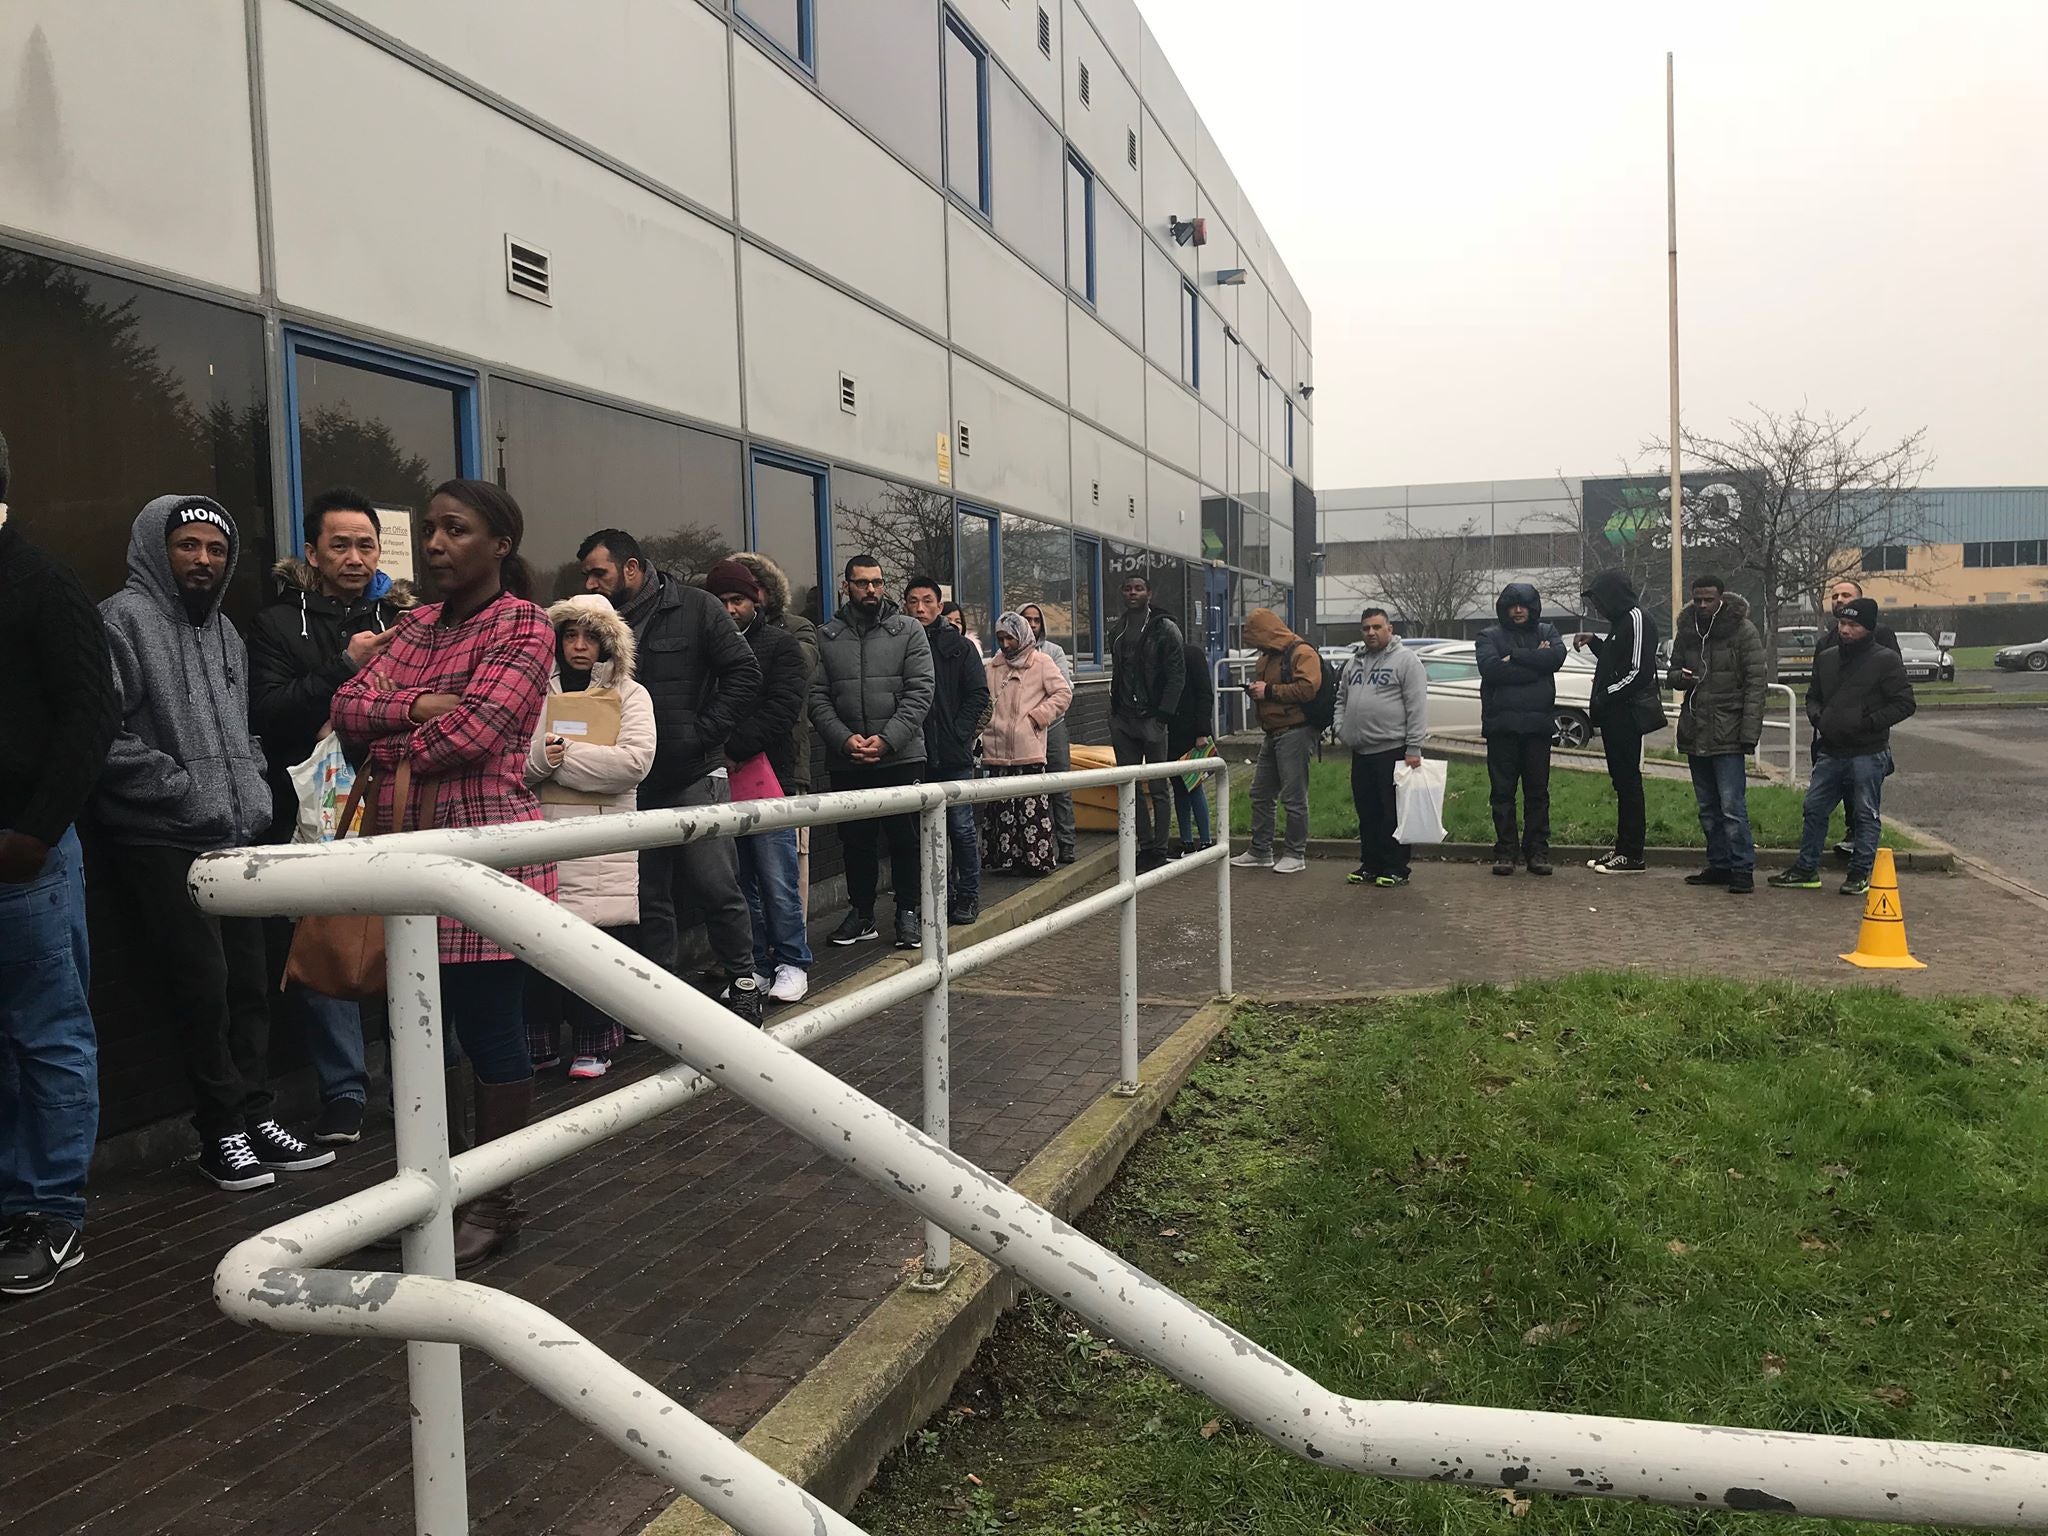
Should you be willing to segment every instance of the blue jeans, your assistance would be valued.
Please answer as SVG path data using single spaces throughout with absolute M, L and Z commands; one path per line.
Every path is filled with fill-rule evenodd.
M 1803 825 L 1799 864 L 1803 869 L 1819 869 L 1826 846 L 1829 821 L 1836 804 L 1846 804 L 1852 849 L 1850 877 L 1867 879 L 1873 866 L 1881 831 L 1881 798 L 1883 781 L 1892 769 L 1891 753 L 1883 751 L 1851 757 L 1818 756 L 1814 761 L 1811 780 L 1803 807 Z
M 956 804 L 947 807 L 948 837 L 948 903 L 953 911 L 979 905 L 981 853 L 976 805 Z M 940 773 L 927 773 L 927 781 L 972 781 L 978 777 L 977 769 L 970 768 Z
M 795 828 L 784 828 L 737 839 L 739 883 L 751 913 L 755 972 L 772 976 L 777 967 L 786 965 L 807 971 L 813 964 L 798 887 L 798 850 Z
M 1171 782 L 1179 840 L 1184 849 L 1192 850 L 1198 845 L 1190 836 L 1191 820 L 1199 838 L 1199 844 L 1205 846 L 1211 841 L 1211 826 L 1205 779 L 1199 779 L 1191 791 L 1177 775 Z
M 1738 752 L 1690 757 L 1689 762 L 1700 823 L 1706 842 L 1708 864 L 1717 870 L 1754 871 L 1755 847 L 1746 804 L 1745 755 Z
M 89 955 L 82 860 L 76 833 L 68 828 L 37 877 L 23 884 L 0 884 L 0 1219 L 35 1211 L 81 1227 L 85 1212 L 84 1189 L 99 1120 L 96 1035 L 88 1001 Z
M 305 1010 L 307 1054 L 314 1070 L 323 1104 L 347 1099 L 362 1105 L 367 1099 L 367 1075 L 364 1038 L 359 1004 L 353 1000 L 335 999 L 296 985 L 292 989 Z

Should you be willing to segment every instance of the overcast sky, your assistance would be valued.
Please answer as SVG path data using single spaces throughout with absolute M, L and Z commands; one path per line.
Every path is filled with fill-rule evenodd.
M 1373 0 L 1141 0 L 1142 9 L 1312 308 L 1316 382 L 1314 479 L 1321 488 L 1610 472 L 1667 421 L 1663 52 L 1677 54 L 1682 384 L 1688 425 L 1711 427 L 1757 403 L 1866 413 L 1874 438 L 1927 427 L 1934 485 L 2048 483 L 2048 0 L 1571 0 L 1402 4 Z

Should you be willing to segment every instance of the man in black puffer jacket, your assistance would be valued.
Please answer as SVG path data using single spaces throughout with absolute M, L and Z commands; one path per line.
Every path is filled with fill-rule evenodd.
M 1644 737 L 1665 726 L 1656 661 L 1659 637 L 1655 624 L 1641 606 L 1629 577 L 1617 568 L 1599 572 L 1581 597 L 1611 625 L 1606 638 L 1583 632 L 1574 636 L 1574 647 L 1594 649 L 1597 661 L 1589 715 L 1601 734 L 1609 775 L 1617 796 L 1617 829 L 1613 852 L 1589 865 L 1600 874 L 1645 873 L 1646 805 L 1641 762 Z
M 942 595 L 935 578 L 917 574 L 905 585 L 905 612 L 924 626 L 933 657 L 935 694 L 924 724 L 927 780 L 973 780 L 977 775 L 973 749 L 990 716 L 991 702 L 987 671 L 977 648 L 941 616 Z M 976 808 L 972 803 L 948 806 L 948 922 L 957 927 L 979 920 L 980 849 Z
M 1494 874 L 1512 876 L 1519 858 L 1533 875 L 1549 876 L 1549 774 L 1554 723 L 1555 675 L 1565 660 L 1564 642 L 1555 627 L 1541 621 L 1541 598 L 1534 585 L 1518 581 L 1504 587 L 1495 605 L 1499 623 L 1478 636 L 1476 650 L 1481 682 L 1482 731 L 1487 743 L 1491 804 L 1495 827 Z M 1524 825 L 1517 832 L 1516 791 L 1520 785 Z
M 579 548 L 586 591 L 604 594 L 633 628 L 637 648 L 636 678 L 653 697 L 657 728 L 656 760 L 637 794 L 641 810 L 727 803 L 730 785 L 724 774 L 727 738 L 742 715 L 753 706 L 761 685 L 760 665 L 718 598 L 652 567 L 631 534 L 605 528 L 588 536 Z M 639 951 L 672 972 L 678 961 L 677 891 L 702 915 L 718 972 L 710 981 L 740 1016 L 758 1024 L 762 1006 L 753 966 L 751 914 L 739 885 L 736 849 L 731 838 L 712 838 L 678 846 L 641 851 Z

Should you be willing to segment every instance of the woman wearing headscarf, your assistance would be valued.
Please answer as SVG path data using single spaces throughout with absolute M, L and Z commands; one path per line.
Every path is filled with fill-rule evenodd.
M 525 783 L 538 793 L 544 820 L 624 813 L 636 809 L 638 787 L 652 766 L 657 737 L 652 695 L 633 678 L 634 638 L 630 626 L 603 595 L 580 594 L 554 604 L 547 613 L 556 635 L 556 658 L 549 684 L 549 696 L 582 693 L 615 699 L 619 717 L 615 740 L 602 744 L 553 731 L 545 714 L 534 732 L 525 765 Z M 575 1081 L 602 1077 L 623 1041 L 623 1028 L 586 999 L 536 970 L 527 972 L 525 1012 L 529 1050 L 536 1072 L 560 1065 L 560 1024 L 569 1024 L 573 1059 L 568 1076 Z M 634 929 L 639 920 L 637 852 L 630 850 L 560 863 L 558 903 L 573 914 L 604 930 Z
M 992 716 L 982 735 L 983 763 L 991 777 L 1044 775 L 1050 726 L 1065 716 L 1073 691 L 1057 664 L 1039 647 L 1032 625 L 1016 611 L 1004 612 L 995 623 L 999 653 L 987 661 Z M 1021 865 L 1035 874 L 1050 874 L 1056 866 L 1051 800 L 1046 794 L 1026 794 L 1017 799 L 991 804 L 982 822 L 984 871 L 1014 871 Z

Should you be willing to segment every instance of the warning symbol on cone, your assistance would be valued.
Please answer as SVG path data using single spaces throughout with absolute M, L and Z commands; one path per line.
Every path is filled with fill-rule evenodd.
M 1909 953 L 1893 852 L 1882 847 L 1877 851 L 1856 950 L 1839 957 L 1862 968 L 1903 969 L 1923 969 L 1927 967 Z

